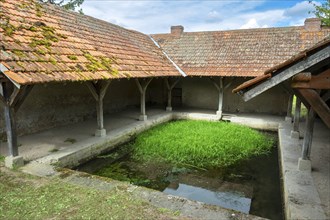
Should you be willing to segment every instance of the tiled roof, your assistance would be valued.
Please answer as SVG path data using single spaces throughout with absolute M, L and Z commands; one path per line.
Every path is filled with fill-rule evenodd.
M 200 32 L 189 32 L 166 34 L 157 34 L 152 36 L 173 61 L 188 75 L 193 76 L 232 76 L 253 77 L 263 75 L 264 71 L 278 64 L 283 62 L 299 52 L 311 46 L 330 34 L 330 27 L 324 27 L 320 30 L 306 30 L 305 27 L 284 27 L 282 28 L 266 28 L 239 30 Z
M 120 27 L 98 19 L 65 10 L 56 6 L 38 3 L 33 0 L 0 0 L 0 63 L 9 70 L 3 73 L 8 77 L 20 84 L 27 84 L 42 83 L 54 81 L 73 81 L 94 80 L 114 78 L 141 77 L 168 76 L 181 76 L 176 69 L 147 35 Z
M 310 47 L 296 54 L 289 59 L 265 71 L 264 74 L 247 81 L 243 83 L 237 87 L 232 90 L 233 93 L 237 93 L 243 90 L 247 90 L 257 85 L 262 83 L 269 78 L 278 74 L 278 72 L 284 69 L 288 68 L 292 65 L 304 59 L 312 54 L 316 53 L 318 51 L 330 46 L 330 36 L 327 36 L 327 37 Z

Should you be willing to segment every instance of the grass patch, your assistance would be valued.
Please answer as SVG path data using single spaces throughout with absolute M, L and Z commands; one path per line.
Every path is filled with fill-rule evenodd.
M 222 167 L 232 165 L 241 160 L 257 155 L 265 154 L 269 152 L 273 145 L 273 140 L 269 137 L 253 129 L 240 125 L 230 123 L 222 122 L 190 121 L 176 121 L 158 126 L 139 135 L 134 144 L 133 158 L 143 161 L 155 161 L 159 160 L 176 165 L 180 165 L 203 168 Z
M 97 190 L 92 188 L 79 186 L 64 182 L 58 178 L 49 179 L 36 177 L 7 169 L 0 163 L 0 219 L 87 219 L 171 219 L 175 218 L 176 213 L 164 212 L 160 211 L 155 207 L 148 203 L 142 200 L 135 199 L 125 187 L 120 188 L 116 187 L 110 190 Z

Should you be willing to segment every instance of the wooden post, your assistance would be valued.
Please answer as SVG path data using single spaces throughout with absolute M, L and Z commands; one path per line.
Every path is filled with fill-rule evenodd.
M 139 118 L 140 121 L 144 121 L 148 119 L 147 118 L 145 107 L 145 100 L 146 90 L 152 79 L 153 78 L 149 78 L 144 84 L 140 84 L 142 83 L 138 80 L 140 79 L 135 79 L 137 85 L 140 93 L 140 108 L 141 114 Z
M 291 136 L 292 138 L 296 138 L 299 139 L 299 124 L 300 118 L 301 104 L 301 100 L 297 97 L 296 96 L 295 112 L 294 116 L 293 129 L 291 132 Z
M 315 116 L 315 111 L 312 109 L 314 108 L 310 108 L 308 112 L 306 128 L 305 134 L 303 142 L 302 157 L 302 159 L 307 160 L 311 159 L 310 158 L 311 149 L 313 133 L 314 124 Z
M 287 121 L 293 122 L 292 121 L 292 114 L 293 98 L 293 94 L 290 94 L 289 97 L 287 111 L 287 115 L 285 119 Z
M 86 84 L 91 92 L 93 96 L 96 101 L 97 124 L 97 129 L 95 133 L 95 136 L 102 137 L 106 135 L 106 129 L 104 129 L 104 123 L 103 104 L 103 99 L 106 93 L 107 89 L 110 84 L 111 81 L 106 81 L 104 82 L 99 82 L 95 83 L 87 82 Z
M 1 99 L 4 105 L 4 113 L 6 128 L 7 141 L 8 145 L 9 155 L 13 157 L 19 156 L 18 155 L 18 148 L 16 131 L 16 127 L 15 114 L 12 107 L 10 105 L 10 95 L 9 88 L 7 83 L 0 83 L 0 93 Z
M 167 104 L 166 111 L 172 111 L 172 104 L 171 106 L 172 102 L 171 104 L 172 100 L 172 91 L 175 86 L 180 80 L 181 79 L 178 79 L 171 85 L 168 78 L 165 78 L 165 83 L 167 88 L 168 94 L 167 93 L 168 97 L 168 101 Z
M 216 113 L 220 118 L 221 120 L 222 116 L 223 100 L 224 90 L 223 81 L 223 77 L 220 77 L 219 81 L 219 85 L 216 81 L 212 80 L 213 83 L 217 90 L 219 94 L 218 107 L 218 109 Z
M 18 146 L 17 142 L 16 125 L 15 114 L 13 108 L 12 109 L 9 105 L 5 105 L 4 108 L 4 113 L 6 125 L 6 126 L 7 141 L 9 150 L 9 155 L 14 157 L 18 156 Z

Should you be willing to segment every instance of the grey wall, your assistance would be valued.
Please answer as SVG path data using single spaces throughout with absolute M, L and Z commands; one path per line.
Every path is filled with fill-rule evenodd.
M 266 113 L 270 114 L 283 115 L 286 113 L 288 99 L 288 95 L 279 85 L 265 92 L 253 99 L 245 103 L 240 96 L 231 92 L 233 88 L 248 80 L 247 78 L 232 78 L 226 77 L 224 81 L 225 86 L 228 82 L 233 81 L 230 87 L 225 90 L 223 108 L 224 112 L 234 113 L 238 112 L 247 113 Z M 178 86 L 182 88 L 182 98 L 183 106 L 190 107 L 203 108 L 217 110 L 218 106 L 218 93 L 215 87 L 209 79 L 205 77 L 202 78 L 198 77 L 191 77 L 187 78 L 184 78 Z

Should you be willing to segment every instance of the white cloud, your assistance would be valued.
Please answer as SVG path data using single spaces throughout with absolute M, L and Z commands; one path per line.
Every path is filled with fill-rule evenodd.
M 175 1 L 171 0 L 143 1 L 94 0 L 85 0 L 83 7 L 84 13 L 121 26 L 139 31 L 147 34 L 154 33 L 169 33 L 171 25 L 183 25 L 186 31 L 198 31 L 221 30 L 245 28 L 270 27 L 276 26 L 301 25 L 311 6 L 307 1 L 301 1 L 287 8 L 276 5 L 276 9 L 262 9 L 270 1 L 262 0 L 253 0 L 249 1 L 239 0 L 232 1 L 212 0 L 201 1 L 193 0 L 185 0 Z M 278 0 L 278 4 L 285 2 Z

